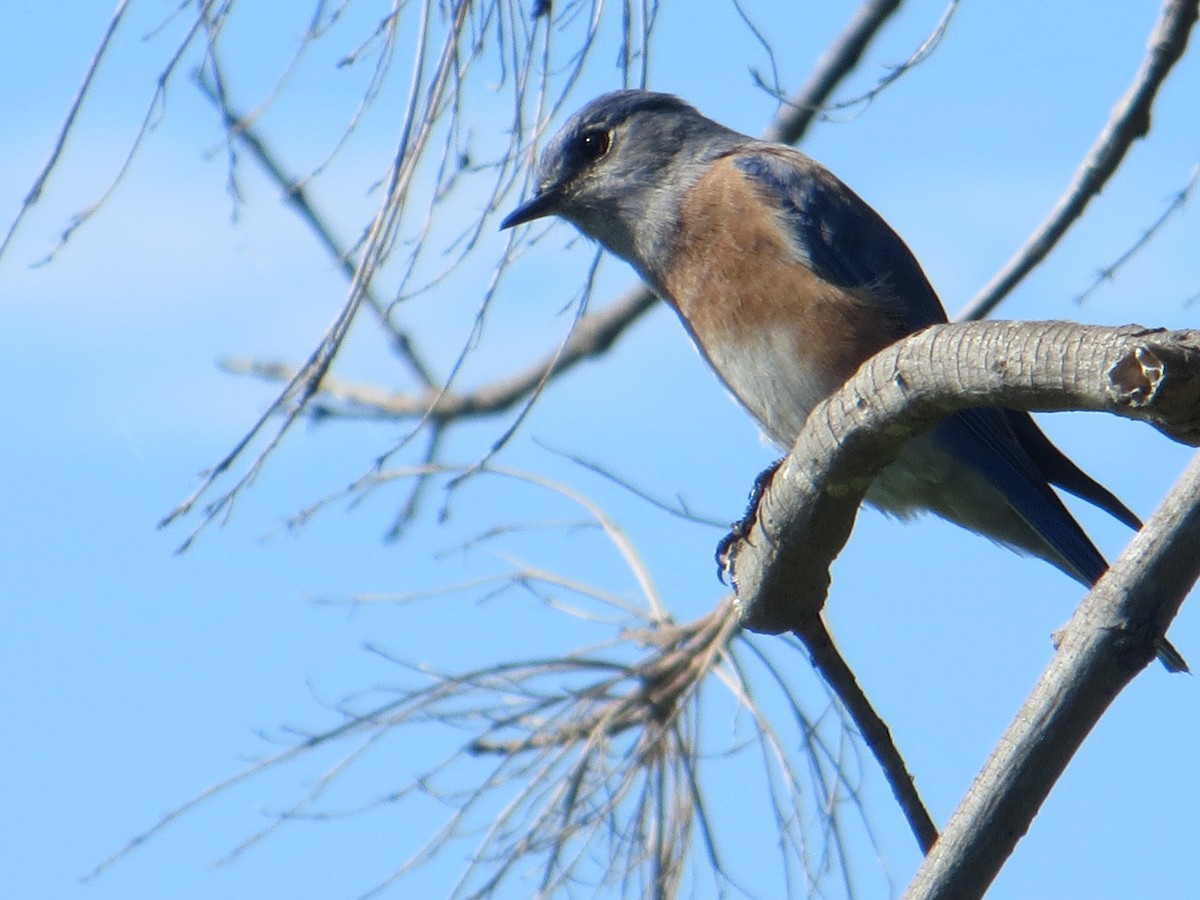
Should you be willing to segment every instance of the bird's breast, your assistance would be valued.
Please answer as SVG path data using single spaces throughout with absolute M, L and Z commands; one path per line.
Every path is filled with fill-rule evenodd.
M 813 406 L 842 384 L 864 360 L 893 341 L 872 298 L 860 296 L 822 280 L 799 260 L 777 210 L 765 201 L 729 160 L 717 162 L 687 193 L 680 209 L 680 225 L 670 264 L 660 275 L 661 287 L 717 374 L 777 443 L 789 447 Z

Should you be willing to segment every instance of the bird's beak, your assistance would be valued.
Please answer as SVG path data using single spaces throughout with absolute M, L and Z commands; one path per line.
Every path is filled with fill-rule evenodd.
M 540 192 L 509 214 L 500 224 L 500 229 L 506 229 L 557 213 L 559 204 L 558 193 L 550 188 Z

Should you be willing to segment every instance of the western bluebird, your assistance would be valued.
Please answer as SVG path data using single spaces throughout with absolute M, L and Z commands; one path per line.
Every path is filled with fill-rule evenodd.
M 935 293 L 911 251 L 878 214 L 831 173 L 795 149 L 745 136 L 710 120 L 673 95 L 625 89 L 604 95 L 581 108 L 551 141 L 538 166 L 536 195 L 502 221 L 503 229 L 549 215 L 562 217 L 633 266 L 649 287 L 671 305 L 718 376 L 778 445 L 789 449 L 812 408 L 839 387 L 873 354 L 904 336 L 947 318 Z M 1060 452 L 1023 411 L 979 408 L 954 414 L 906 444 L 896 460 L 881 471 L 866 494 L 868 503 L 903 518 L 927 509 L 1013 549 L 1045 559 L 1085 585 L 1094 584 L 1108 565 L 1051 488 L 1051 483 L 1094 504 L 1136 530 L 1141 524 L 1131 511 Z M 1166 642 L 1158 653 L 1170 669 L 1187 668 Z

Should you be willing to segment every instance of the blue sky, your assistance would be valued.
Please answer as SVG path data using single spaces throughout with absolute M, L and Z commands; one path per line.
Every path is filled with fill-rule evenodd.
M 528 598 L 330 606 L 313 600 L 419 590 L 503 571 L 508 563 L 488 548 L 453 549 L 513 509 L 537 522 L 578 512 L 516 485 L 474 482 L 440 524 L 431 507 L 402 542 L 383 541 L 398 495 L 381 492 L 356 507 L 336 502 L 297 532 L 281 524 L 302 507 L 341 488 L 405 433 L 401 426 L 350 424 L 296 429 L 223 526 L 209 528 L 186 555 L 173 552 L 196 521 L 163 531 L 154 527 L 265 408 L 271 387 L 221 373 L 213 363 L 227 354 L 302 360 L 342 301 L 344 282 L 266 182 L 244 166 L 245 201 L 233 219 L 216 119 L 185 78 L 172 85 L 164 117 L 115 195 L 49 266 L 34 268 L 70 215 L 101 192 L 132 135 L 166 45 L 140 37 L 172 4 L 135 6 L 135 18 L 100 81 L 59 173 L 0 264 L 0 319 L 9 392 L 1 532 L 7 600 L 0 656 L 10 728 L 0 750 L 7 815 L 0 892 L 11 897 L 353 897 L 386 875 L 433 823 L 432 809 L 390 809 L 334 822 L 295 822 L 227 864 L 211 867 L 337 758 L 320 758 L 252 780 L 197 809 L 89 885 L 78 878 L 173 806 L 278 747 L 288 728 L 313 731 L 334 721 L 327 705 L 352 692 L 404 682 L 401 672 L 363 644 L 449 670 L 491 659 L 562 652 L 583 633 Z M 803 146 L 878 208 L 910 243 L 952 312 L 983 284 L 1052 205 L 1137 67 L 1155 11 L 1152 3 L 1029 3 L 963 5 L 939 51 L 865 109 L 818 125 Z M 944 821 L 1050 656 L 1049 633 L 1067 620 L 1080 591 L 1060 573 L 933 520 L 904 525 L 865 511 L 835 571 L 828 618 L 844 652 L 892 729 L 937 821 Z M 679 523 L 545 448 L 595 459 L 637 484 L 721 521 L 739 514 L 750 481 L 773 455 L 700 361 L 669 311 L 661 308 L 630 332 L 610 357 L 581 366 L 544 396 L 502 462 L 556 476 L 601 501 L 633 541 L 678 619 L 700 615 L 720 597 L 710 558 L 719 530 Z M 996 884 L 994 896 L 1195 896 L 1200 692 L 1194 680 L 1150 669 L 1123 694 L 1083 748 Z M 1186 207 L 1160 238 L 1080 307 L 1072 299 L 1157 216 L 1200 158 L 1200 61 L 1182 62 L 1156 106 L 1154 130 L 1056 253 L 1001 309 L 1002 316 L 1187 327 L 1197 314 L 1183 302 L 1200 290 L 1200 219 Z M 10 218 L 43 161 L 108 15 L 93 3 L 23 4 L 0 36 L 0 56 L 18 77 L 0 79 L 5 131 L 0 208 Z M 723 2 L 662 10 L 649 86 L 678 93 L 727 125 L 757 133 L 775 109 L 748 74 L 770 62 Z M 563 310 L 593 251 L 559 225 L 507 274 L 465 378 L 479 383 L 552 346 L 570 322 Z M 1046 431 L 1076 460 L 1146 518 L 1191 454 L 1146 427 L 1098 415 L 1043 416 Z M 299 169 L 320 159 L 354 99 L 358 76 L 331 69 L 331 57 L 312 59 L 263 125 Z M 444 371 L 462 343 L 502 237 L 489 235 L 453 286 L 413 304 L 410 321 Z M 367 189 L 395 143 L 393 120 L 377 114 L 314 192 L 349 237 L 375 201 Z M 778 14 L 766 3 L 745 5 L 771 35 L 783 84 L 795 88 L 854 5 L 808 2 Z M 867 764 L 865 798 L 884 862 L 856 836 L 863 897 L 906 884 L 919 859 L 885 786 Z M 637 585 L 609 547 L 593 534 L 566 533 L 505 543 L 503 551 L 631 597 Z M 300 26 L 247 18 L 227 52 L 245 106 L 259 100 Z M 936 2 L 906 6 L 841 95 L 860 92 L 912 51 L 942 12 Z M 346 801 L 384 791 L 449 738 L 431 733 L 393 742 L 346 783 Z M 403 377 L 367 329 L 358 329 L 339 372 L 403 387 Z M 452 439 L 447 458 L 470 463 L 502 430 L 495 421 L 469 425 Z M 1078 508 L 1080 519 L 1108 555 L 1119 554 L 1128 534 L 1101 514 Z M 456 859 L 409 880 L 394 896 L 439 895 Z M 1186 605 L 1171 635 L 1184 654 L 1200 662 L 1200 623 Z M 756 816 L 731 773 L 712 795 L 732 815 Z M 593 65 L 574 94 L 578 102 L 618 84 L 615 69 Z M 504 142 L 484 102 L 470 138 L 484 153 Z M 609 260 L 600 268 L 600 301 L 632 283 L 627 267 Z M 799 665 L 796 686 L 819 710 L 823 693 Z M 716 58 L 699 51 L 716 31 L 728 48 Z M 462 200 L 463 219 L 483 213 Z

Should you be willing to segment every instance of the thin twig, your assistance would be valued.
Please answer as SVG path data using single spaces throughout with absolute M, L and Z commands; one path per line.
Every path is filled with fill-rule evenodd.
M 1123 253 L 1099 271 L 1091 284 L 1074 298 L 1077 304 L 1081 304 L 1101 285 L 1113 279 L 1118 270 L 1131 260 L 1161 229 L 1172 216 L 1186 205 L 1192 191 L 1200 180 L 1200 163 L 1197 163 L 1193 168 L 1186 184 L 1171 196 L 1163 211 Z
M 202 477 L 197 488 L 159 523 L 162 528 L 191 511 L 217 480 L 238 462 L 277 414 L 282 418 L 257 454 L 231 487 L 204 507 L 201 520 L 182 543 L 180 551 L 186 550 L 204 527 L 229 511 L 242 490 L 254 480 L 290 428 L 299 420 L 306 406 L 316 394 L 354 320 L 371 281 L 392 246 L 408 190 L 433 127 L 452 76 L 460 39 L 470 4 L 467 0 L 458 0 L 428 86 L 424 84 L 425 48 L 417 48 L 407 114 L 391 169 L 385 199 L 371 224 L 346 300 L 307 361 L 230 452 Z M 416 100 L 424 86 L 426 97 L 423 105 Z
M 288 174 L 255 128 L 253 122 L 234 109 L 226 95 L 216 90 L 208 77 L 202 72 L 195 78 L 202 94 L 218 108 L 227 132 L 238 139 L 280 191 L 285 201 L 292 207 L 349 279 L 354 280 L 357 268 L 351 251 L 340 244 L 324 217 L 317 210 L 300 179 Z M 389 314 L 388 304 L 381 300 L 369 284 L 364 297 L 386 331 L 396 353 L 425 387 L 431 387 L 436 383 L 429 366 L 418 356 L 410 335 L 394 325 Z
M 886 22 L 900 8 L 901 0 L 868 0 L 859 6 L 844 29 L 831 43 L 818 60 L 806 83 L 780 109 L 775 120 L 763 133 L 764 140 L 790 144 L 796 144 L 807 131 L 813 120 L 841 81 L 857 66 L 867 48 Z
M 835 102 L 823 102 L 820 106 L 797 111 L 808 113 L 809 117 L 818 114 L 827 119 L 831 112 L 868 105 L 884 91 L 931 56 L 940 44 L 959 5 L 959 0 L 950 0 L 934 28 L 904 62 L 889 67 L 889 71 L 869 89 L 855 96 Z M 859 9 L 864 17 L 888 16 L 898 7 L 898 3 L 886 3 L 872 4 L 880 9 Z M 773 89 L 764 83 L 760 75 L 755 75 L 758 84 L 783 103 L 790 105 L 791 101 L 786 100 L 778 89 Z M 834 44 L 839 44 L 844 40 L 854 40 L 858 35 L 849 28 Z M 782 142 L 792 143 L 785 137 L 779 137 Z
M 2 259 L 26 214 L 39 200 L 52 173 L 58 164 L 77 121 L 84 101 L 95 81 L 102 61 L 106 56 L 129 5 L 128 0 L 121 0 L 110 18 L 103 36 L 85 71 L 84 78 L 71 103 L 48 159 L 39 173 L 0 243 L 0 259 Z

